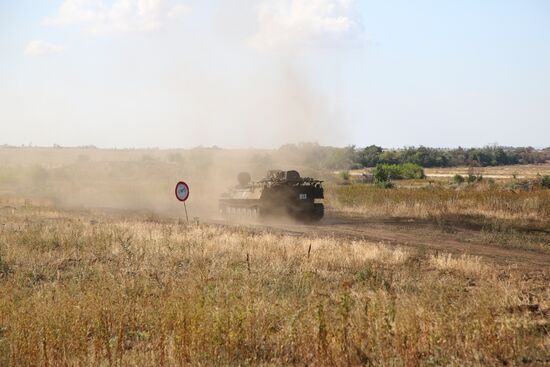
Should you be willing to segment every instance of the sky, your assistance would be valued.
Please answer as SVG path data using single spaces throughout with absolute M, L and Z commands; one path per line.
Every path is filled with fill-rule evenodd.
M 379 0 L 0 0 L 0 144 L 46 146 L 57 145 L 68 146 L 188 148 L 201 145 L 231 148 L 274 148 L 286 143 L 315 142 L 324 145 L 342 146 L 353 145 L 463 147 L 491 145 L 550 147 L 550 2 L 546 0 Z

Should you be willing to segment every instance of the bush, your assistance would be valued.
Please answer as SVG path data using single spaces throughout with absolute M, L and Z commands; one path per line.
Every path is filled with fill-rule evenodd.
M 544 175 L 542 178 L 541 183 L 542 187 L 550 189 L 550 175 Z
M 465 179 L 462 175 L 456 174 L 453 178 L 453 182 L 456 184 L 460 185 L 460 184 L 464 183 Z
M 420 166 L 415 164 L 409 163 L 403 164 L 380 164 L 375 168 L 374 173 L 375 177 L 380 176 L 381 180 L 396 179 L 421 179 L 425 178 L 424 169 Z
M 402 165 L 401 164 L 402 173 L 401 173 L 404 178 L 413 179 L 423 179 L 425 178 L 424 169 L 420 166 L 416 164 L 410 163 L 406 163 Z
M 410 163 L 403 164 L 378 164 L 373 172 L 374 180 L 376 186 L 384 188 L 390 188 L 395 187 L 391 181 L 393 179 L 421 179 L 425 178 L 424 170 L 421 166 Z
M 390 180 L 390 176 L 387 169 L 384 166 L 386 165 L 377 165 L 377 167 L 373 170 L 373 174 L 375 183 L 388 181 Z
M 483 176 L 481 175 L 469 174 L 467 179 L 468 183 L 482 182 Z
M 373 172 L 374 180 L 376 186 L 383 188 L 392 188 L 393 184 L 390 179 L 390 175 L 387 169 L 384 166 L 386 165 L 377 165 Z

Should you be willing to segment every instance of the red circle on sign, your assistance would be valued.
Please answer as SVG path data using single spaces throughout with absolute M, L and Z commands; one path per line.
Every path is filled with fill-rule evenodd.
M 181 181 L 179 181 L 176 186 L 175 189 L 175 194 L 177 199 L 182 202 L 187 200 L 189 196 L 189 187 L 185 182 Z

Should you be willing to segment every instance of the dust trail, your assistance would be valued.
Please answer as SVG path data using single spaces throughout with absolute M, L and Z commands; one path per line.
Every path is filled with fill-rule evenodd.
M 187 206 L 190 217 L 218 218 L 218 199 L 229 187 L 237 184 L 237 172 L 249 171 L 254 179 L 262 178 L 269 169 L 280 168 L 284 169 L 301 168 L 300 156 L 289 154 L 284 150 L 225 150 L 213 148 L 201 148 L 186 150 L 120 150 L 29 148 L 25 149 L 0 149 L 0 197 L 23 198 L 48 201 L 57 206 L 76 208 L 108 208 L 141 211 L 173 216 L 184 216 L 183 206 L 175 198 L 174 192 L 175 184 L 182 179 L 190 185 L 190 195 Z

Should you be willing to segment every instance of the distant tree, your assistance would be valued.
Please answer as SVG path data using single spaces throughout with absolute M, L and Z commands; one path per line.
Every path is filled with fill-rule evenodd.
M 397 151 L 393 150 L 384 150 L 380 156 L 379 163 L 390 164 L 397 164 L 401 162 L 399 153 Z
M 380 156 L 384 150 L 380 147 L 375 145 L 371 145 L 366 147 L 361 151 L 359 153 L 359 162 L 365 167 L 375 167 L 380 161 Z
M 379 164 L 401 164 L 410 163 L 425 167 L 476 166 L 489 166 L 542 163 L 550 158 L 550 148 L 543 150 L 537 150 L 531 147 L 521 148 L 504 147 L 495 145 L 478 148 L 465 149 L 461 147 L 454 149 L 431 148 L 423 146 L 417 147 L 406 147 L 402 149 L 384 149 L 374 144 L 361 149 L 354 146 L 341 148 L 321 146 L 316 143 L 301 143 L 282 145 L 276 153 L 277 157 L 276 161 L 291 162 L 316 169 L 344 170 L 368 167 L 375 167 Z
M 332 169 L 350 169 L 354 164 L 357 160 L 357 154 L 355 146 L 347 146 L 349 147 L 335 149 L 330 151 L 330 154 L 326 158 L 326 162 L 327 168 Z

